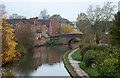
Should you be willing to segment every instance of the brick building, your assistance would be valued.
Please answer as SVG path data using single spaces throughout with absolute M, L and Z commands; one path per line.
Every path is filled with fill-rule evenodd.
M 59 22 L 58 22 L 52 18 L 48 19 L 40 19 L 40 20 L 37 18 L 32 18 L 28 19 L 10 19 L 6 21 L 10 24 L 13 24 L 13 30 L 14 28 L 15 32 L 18 32 L 16 31 L 22 28 L 25 28 L 26 27 L 33 31 L 35 36 L 35 44 L 42 44 L 46 43 L 46 41 L 45 37 L 47 36 L 51 37 L 49 36 L 56 36 L 60 34 L 58 32 L 59 28 L 60 25 L 59 24 Z

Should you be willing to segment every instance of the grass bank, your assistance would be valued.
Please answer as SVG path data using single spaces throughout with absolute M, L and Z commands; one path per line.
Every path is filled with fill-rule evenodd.
M 84 70 L 90 77 L 97 77 L 101 75 L 99 74 L 97 69 L 94 67 L 87 67 L 84 61 L 80 63 L 79 64 L 80 68 Z
M 91 77 L 99 76 L 101 74 L 99 74 L 97 69 L 94 67 L 87 67 L 85 62 L 84 61 L 80 63 L 79 64 L 80 68 L 82 69 Z M 78 50 L 74 53 L 73 52 L 72 57 L 73 59 L 78 61 L 82 61 L 82 57 L 80 51 L 80 49 Z
M 82 57 L 80 53 L 80 49 L 78 50 L 73 54 L 72 55 L 73 60 L 82 61 Z
M 71 76 L 76 77 L 78 77 L 77 73 L 75 72 L 68 59 L 68 54 L 73 50 L 70 50 L 64 54 L 63 58 L 64 64 L 68 71 L 71 75 Z

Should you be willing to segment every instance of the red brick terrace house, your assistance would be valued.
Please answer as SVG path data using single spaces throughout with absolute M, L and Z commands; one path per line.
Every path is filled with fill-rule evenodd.
M 45 37 L 47 36 L 51 37 L 49 36 L 55 36 L 60 35 L 58 33 L 59 27 L 59 23 L 55 20 L 51 18 L 49 19 L 42 19 L 38 20 L 37 18 L 31 18 L 29 19 L 16 19 L 8 20 L 8 23 L 13 24 L 14 27 L 12 28 L 16 31 L 15 32 L 17 32 L 17 30 L 21 28 L 22 27 L 27 27 L 31 29 L 34 33 L 35 37 L 35 44 L 44 44 L 46 41 Z M 30 26 L 27 26 L 28 25 Z
M 59 21 L 58 23 L 55 19 L 51 18 L 50 17 L 51 23 L 51 25 L 52 29 L 51 27 L 52 31 L 51 29 L 52 33 L 50 36 L 58 36 L 59 34 L 59 25 L 60 27 Z

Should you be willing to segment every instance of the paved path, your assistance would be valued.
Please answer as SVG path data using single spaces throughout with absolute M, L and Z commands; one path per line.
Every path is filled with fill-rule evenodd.
M 71 64 L 71 65 L 74 69 L 78 75 L 79 76 L 82 78 L 90 78 L 88 74 L 86 73 L 80 68 L 78 63 L 80 63 L 80 61 L 73 60 L 73 58 L 71 56 L 74 52 L 78 50 L 80 48 L 78 48 L 74 50 L 70 53 L 69 53 L 68 57 L 69 61 Z

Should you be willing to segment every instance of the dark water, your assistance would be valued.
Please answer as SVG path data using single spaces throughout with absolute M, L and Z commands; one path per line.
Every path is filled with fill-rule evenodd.
M 24 58 L 17 63 L 12 65 L 7 65 L 9 66 L 5 67 L 5 70 L 8 72 L 5 74 L 9 75 L 8 74 L 10 75 L 15 74 L 15 76 L 70 76 L 66 69 L 65 69 L 62 59 L 64 53 L 69 50 L 68 46 L 66 45 L 62 45 L 64 46 L 57 46 L 51 47 L 53 46 L 48 47 L 44 47 L 36 48 L 31 52 L 30 52 L 24 56 Z

